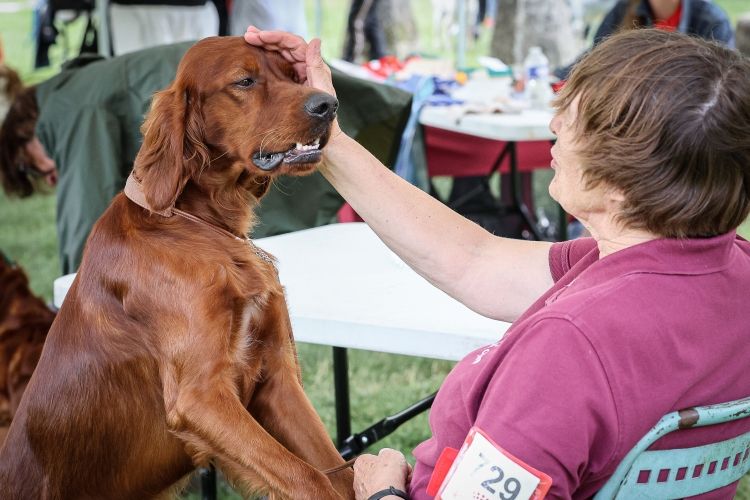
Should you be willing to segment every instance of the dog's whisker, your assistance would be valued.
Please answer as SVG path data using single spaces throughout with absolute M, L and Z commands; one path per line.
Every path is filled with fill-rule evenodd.
M 273 186 L 276 189 L 282 194 L 286 196 L 290 195 L 290 192 L 288 192 L 284 190 L 282 185 L 278 183 L 274 183 Z

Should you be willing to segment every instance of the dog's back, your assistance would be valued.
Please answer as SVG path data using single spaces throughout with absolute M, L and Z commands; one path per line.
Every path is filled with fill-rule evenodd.
M 168 431 L 158 362 L 160 355 L 153 339 L 135 324 L 139 320 L 129 316 L 116 292 L 117 285 L 110 281 L 119 264 L 133 260 L 132 250 L 125 241 L 112 235 L 123 230 L 122 217 L 127 209 L 125 200 L 119 200 L 104 214 L 90 236 L 94 243 L 91 258 L 85 258 L 79 273 L 81 278 L 74 283 L 50 331 L 41 357 L 0 456 L 0 483 L 4 484 L 2 498 L 55 498 L 68 496 L 70 492 L 79 492 L 84 496 L 116 498 L 141 498 L 155 496 L 191 470 L 193 466 L 182 445 Z M 26 478 L 22 484 L 11 479 L 18 476 Z M 12 492 L 7 489 L 14 485 L 22 490 Z M 148 334 L 158 335 L 158 328 Z M 105 248 L 98 244 L 107 240 Z

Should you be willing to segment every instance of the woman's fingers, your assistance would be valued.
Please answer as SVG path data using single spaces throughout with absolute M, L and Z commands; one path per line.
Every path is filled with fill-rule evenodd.
M 302 84 L 307 80 L 307 74 L 305 69 L 308 44 L 300 37 L 290 33 L 278 31 L 262 31 L 253 26 L 249 26 L 244 36 L 244 38 L 249 44 L 278 52 L 286 60 L 292 64 Z
M 336 94 L 331 81 L 331 73 L 329 68 L 324 62 L 321 55 L 321 41 L 317 39 L 312 40 L 309 44 L 299 36 L 290 33 L 279 31 L 262 31 L 253 26 L 249 26 L 244 37 L 249 44 L 278 52 L 288 61 L 292 64 L 300 82 L 307 82 L 313 87 L 334 95 Z
M 279 31 L 260 31 L 253 27 L 249 27 L 244 36 L 245 40 L 252 45 L 261 46 L 267 49 L 278 51 L 291 56 L 297 61 L 304 61 L 306 52 L 307 44 L 304 39 L 296 35 L 290 33 Z
M 327 64 L 323 61 L 321 53 L 321 40 L 316 38 L 309 43 L 306 48 L 306 78 L 310 85 L 335 96 L 336 94 L 332 83 L 331 72 Z

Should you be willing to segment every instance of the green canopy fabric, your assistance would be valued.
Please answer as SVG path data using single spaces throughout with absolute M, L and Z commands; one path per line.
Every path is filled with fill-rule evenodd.
M 85 242 L 93 225 L 112 199 L 123 187 L 141 142 L 140 126 L 149 107 L 152 95 L 173 81 L 179 61 L 192 42 L 157 47 L 69 69 L 37 86 L 37 97 L 40 113 L 36 134 L 58 166 L 59 176 L 57 191 L 57 229 L 60 260 L 63 274 L 74 272 L 79 266 Z M 333 69 L 334 83 L 340 103 L 339 122 L 343 130 L 363 145 L 388 166 L 395 158 L 401 133 L 409 113 L 411 94 L 392 87 L 351 77 Z M 259 221 L 251 236 L 261 237 L 303 229 L 333 222 L 343 200 L 318 172 L 308 177 L 280 178 L 263 199 L 257 212 Z

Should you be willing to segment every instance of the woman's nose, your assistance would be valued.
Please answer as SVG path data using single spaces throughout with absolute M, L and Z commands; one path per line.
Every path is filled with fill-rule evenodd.
M 555 135 L 557 135 L 557 130 L 559 130 L 559 124 L 560 116 L 557 114 L 555 114 L 550 122 L 549 127 L 550 131 Z

